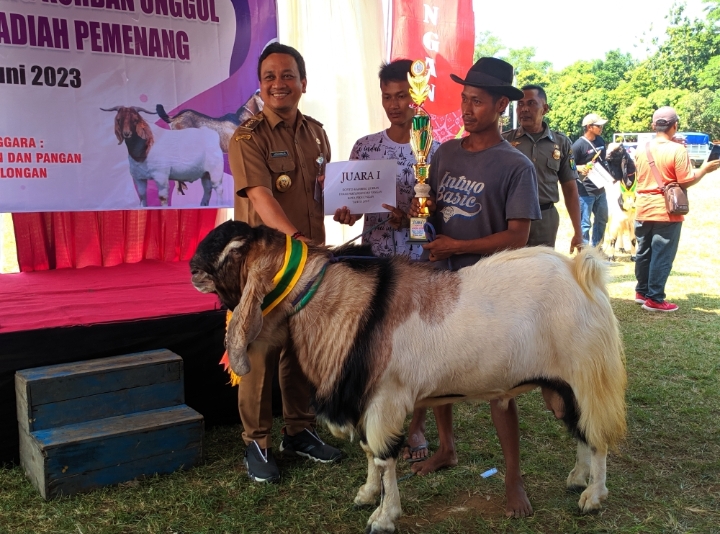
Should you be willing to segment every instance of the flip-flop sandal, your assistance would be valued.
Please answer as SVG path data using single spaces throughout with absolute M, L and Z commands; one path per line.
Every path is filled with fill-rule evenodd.
M 408 448 L 411 457 L 405 460 L 408 463 L 415 463 L 424 461 L 428 459 L 429 455 L 424 457 L 416 458 L 412 458 L 412 454 L 419 451 L 424 450 L 428 450 L 428 443 L 426 440 L 424 443 L 417 446 L 413 447 L 408 444 L 404 445 Z

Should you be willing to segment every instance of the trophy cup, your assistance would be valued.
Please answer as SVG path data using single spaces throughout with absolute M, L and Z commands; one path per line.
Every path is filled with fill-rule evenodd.
M 419 199 L 420 205 L 419 216 L 410 218 L 410 225 L 409 238 L 410 242 L 427 242 L 425 230 L 425 223 L 430 214 L 426 204 L 430 191 L 430 187 L 426 182 L 429 176 L 429 165 L 426 161 L 432 145 L 432 130 L 429 114 L 421 107 L 429 94 L 429 81 L 430 75 L 426 66 L 422 60 L 417 60 L 412 63 L 408 77 L 410 88 L 410 95 L 415 104 L 416 110 L 412 120 L 410 139 L 411 148 L 417 162 L 413 167 L 417 185 L 414 186 L 415 198 Z

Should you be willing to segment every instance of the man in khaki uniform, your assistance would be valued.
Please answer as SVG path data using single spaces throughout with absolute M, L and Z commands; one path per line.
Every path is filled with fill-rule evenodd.
M 229 147 L 229 161 L 239 199 L 236 203 L 235 218 L 255 225 L 261 223 L 306 242 L 325 243 L 323 207 L 319 195 L 325 162 L 330 159 L 329 142 L 321 124 L 298 111 L 298 103 L 306 88 L 305 61 L 295 48 L 272 42 L 261 54 L 258 64 L 260 94 L 264 102 L 264 110 L 248 120 L 235 131 Z M 252 371 L 243 377 L 238 389 L 238 405 L 244 429 L 243 438 L 246 444 L 245 462 L 250 478 L 258 482 L 276 482 L 281 478 L 271 450 L 272 406 L 272 381 L 277 371 L 282 393 L 285 425 L 280 450 L 324 462 L 333 462 L 340 459 L 341 451 L 322 442 L 315 432 L 315 418 L 310 406 L 310 388 L 291 347 L 281 350 L 270 350 L 252 345 L 247 349 Z
M 537 173 L 539 199 L 542 219 L 532 221 L 527 246 L 537 246 L 542 245 L 554 248 L 560 220 L 555 204 L 559 201 L 558 183 L 562 189 L 564 200 L 574 231 L 570 246 L 571 253 L 582 245 L 582 234 L 580 220 L 580 209 L 576 181 L 578 177 L 572 151 L 572 143 L 567 137 L 557 131 L 552 131 L 543 119 L 549 110 L 546 93 L 542 87 L 537 85 L 522 86 L 523 96 L 517 103 L 517 118 L 520 125 L 517 129 L 502 133 L 503 137 L 533 162 Z

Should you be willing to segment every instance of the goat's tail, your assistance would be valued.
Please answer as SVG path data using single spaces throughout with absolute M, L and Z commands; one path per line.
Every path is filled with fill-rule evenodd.
M 166 112 L 162 104 L 158 104 L 157 103 L 156 108 L 157 113 L 162 120 L 169 124 L 170 124 L 172 120 Z
M 615 449 L 626 433 L 626 413 L 625 394 L 627 383 L 624 352 L 617 320 L 612 309 L 607 288 L 607 268 L 595 250 L 587 248 L 574 258 L 572 268 L 573 274 L 579 285 L 592 301 L 588 309 L 589 331 L 582 362 L 577 362 L 573 386 L 580 411 L 579 427 L 585 436 L 590 446 L 604 444 Z
M 602 294 L 606 299 L 609 299 L 607 288 L 608 279 L 607 268 L 603 260 L 595 249 L 586 246 L 577 254 L 572 263 L 572 272 L 579 285 L 591 300 L 597 300 L 598 293 Z

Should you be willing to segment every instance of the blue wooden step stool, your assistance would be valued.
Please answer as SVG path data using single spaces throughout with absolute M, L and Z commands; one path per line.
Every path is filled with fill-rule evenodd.
M 191 467 L 201 462 L 204 428 L 202 416 L 184 404 L 183 363 L 179 356 L 165 349 L 141 353 L 23 370 L 16 373 L 15 380 L 20 440 L 20 459 L 27 476 L 45 499 L 61 495 L 69 495 L 154 474 L 164 474 Z

